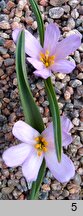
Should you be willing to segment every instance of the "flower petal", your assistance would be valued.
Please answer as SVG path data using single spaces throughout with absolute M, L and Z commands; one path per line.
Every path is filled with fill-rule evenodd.
M 41 70 L 37 70 L 33 72 L 36 76 L 41 77 L 45 79 L 46 79 L 51 76 L 51 71 L 50 70 L 45 68 L 46 69 Z
M 32 146 L 35 142 L 35 138 L 39 136 L 39 132 L 37 131 L 29 125 L 24 122 L 20 120 L 21 121 L 18 121 L 15 123 L 12 131 L 14 136 L 21 141 L 30 145 L 31 144 Z
M 67 146 L 72 143 L 72 139 L 73 141 L 71 134 L 64 131 L 62 131 L 62 144 L 63 146 Z
M 60 163 L 57 161 L 57 158 L 55 152 L 53 151 L 54 152 L 50 152 L 45 154 L 46 164 L 47 166 L 50 170 L 52 174 L 58 181 L 62 183 L 67 182 L 72 178 L 73 178 L 73 177 L 75 173 L 75 168 L 73 162 L 69 159 L 71 158 L 69 158 L 64 154 L 62 154 L 62 159 Z
M 12 35 L 12 37 L 15 43 L 17 42 L 19 34 L 21 31 L 21 29 L 19 28 L 15 28 L 17 29 L 13 30 Z
M 33 66 L 35 68 L 39 70 L 41 70 L 45 68 L 44 64 L 40 61 L 36 59 L 32 58 L 27 58 L 27 59 Z
M 55 149 L 54 134 L 53 127 L 53 123 L 51 123 L 53 122 L 49 123 L 48 127 L 43 131 L 41 135 L 45 138 L 49 145 L 48 146 L 48 150 L 50 150 Z M 67 124 L 67 128 L 66 130 L 66 126 L 64 128 L 64 125 L 62 123 L 62 118 L 61 116 L 61 120 L 62 134 L 62 146 L 68 146 L 72 141 L 72 137 L 70 133 L 68 133 L 68 129 L 69 129 Z M 70 120 L 68 119 L 67 121 L 67 119 L 65 116 L 64 119 L 65 121 L 65 117 L 66 119 L 68 124 L 68 121 L 69 120 L 70 123 Z M 65 124 L 66 125 L 66 121 Z
M 32 146 L 28 145 L 24 143 L 22 143 L 20 144 L 9 148 L 5 151 L 4 152 L 2 156 L 3 160 L 4 160 L 6 165 L 10 167 L 14 167 L 17 166 L 22 165 L 22 164 L 28 156 L 32 149 Z
M 35 58 L 39 57 L 39 54 L 42 50 L 42 48 L 39 42 L 29 31 L 25 30 L 25 50 L 26 54 L 27 54 L 32 57 Z M 22 30 L 18 28 L 19 29 L 15 29 L 12 34 L 13 39 L 16 44 L 17 41 L 19 32 Z
M 57 44 L 56 51 L 56 55 L 57 59 L 62 59 L 66 57 L 76 50 L 80 45 L 81 44 L 81 40 L 79 36 L 75 34 L 74 34 L 72 35 L 71 35 L 68 37 L 64 39 L 60 42 Z
M 30 158 L 26 159 L 27 160 L 23 163 L 22 168 L 23 175 L 24 175 L 27 181 L 27 182 L 32 181 L 36 181 L 40 167 L 42 163 L 43 158 L 43 154 L 42 156 L 38 156 L 37 153 L 33 152 L 32 152 L 29 157 Z
M 55 72 L 59 72 L 69 74 L 67 73 L 71 73 L 73 69 L 74 69 L 76 65 L 72 62 L 65 59 L 66 60 L 59 60 L 55 62 L 55 64 L 50 68 Z
M 69 118 L 68 118 L 65 116 L 61 116 L 61 120 L 62 128 L 63 131 L 68 132 L 73 128 L 73 125 Z M 64 126 L 65 124 L 65 128 Z
M 46 28 L 45 35 L 44 46 L 45 52 L 47 50 L 52 54 L 56 53 L 55 52 L 56 47 L 58 39 L 59 39 L 60 35 L 60 31 L 58 27 L 59 26 L 53 23 L 49 24 L 48 25 Z

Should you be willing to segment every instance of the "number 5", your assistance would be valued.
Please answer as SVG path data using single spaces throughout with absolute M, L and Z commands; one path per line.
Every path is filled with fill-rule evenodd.
M 72 211 L 76 211 L 77 209 L 77 203 L 72 203 L 72 209 L 71 207 Z

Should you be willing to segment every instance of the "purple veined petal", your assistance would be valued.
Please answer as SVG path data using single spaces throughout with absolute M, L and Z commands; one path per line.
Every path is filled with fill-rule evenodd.
M 47 28 L 46 26 L 45 37 L 44 44 L 44 48 L 45 52 L 47 50 L 52 54 L 50 55 L 55 54 L 55 50 L 56 48 L 57 42 L 60 36 L 60 31 L 57 24 L 51 23 L 52 24 L 48 24 Z
M 40 61 L 36 59 L 32 58 L 27 58 L 27 59 L 29 62 L 30 63 L 34 66 L 33 67 L 39 70 L 43 70 L 45 68 L 44 64 Z
M 28 182 L 32 181 L 36 181 L 40 167 L 42 163 L 43 158 L 43 154 L 42 156 L 38 156 L 36 152 L 31 152 L 31 153 L 28 159 L 25 159 L 27 160 L 23 163 L 22 168 L 23 175 L 24 175 L 27 181 Z
M 61 116 L 61 120 L 62 128 L 63 131 L 68 132 L 73 128 L 73 125 L 69 118 L 68 118 L 65 116 Z
M 22 164 L 28 156 L 30 153 L 32 149 L 32 146 L 28 145 L 24 143 L 22 143 L 20 144 L 9 148 L 5 151 L 4 152 L 2 156 L 3 159 L 6 165 L 10 167 L 13 167 L 22 165 Z
M 60 163 L 57 161 L 57 159 L 56 155 L 54 151 L 50 152 L 49 152 L 45 154 L 46 164 L 47 166 L 50 170 L 52 174 L 58 181 L 62 183 L 67 182 L 72 178 L 74 177 L 75 173 L 75 168 L 73 163 L 70 158 L 69 158 L 64 154 L 62 154 L 62 159 Z
M 71 134 L 66 132 L 64 131 L 66 130 L 62 131 L 62 146 L 66 146 L 66 147 L 70 144 L 71 144 L 73 139 L 72 138 Z M 66 127 L 66 126 L 65 125 L 65 127 Z M 62 130 L 63 130 L 63 129 L 62 128 Z
M 66 60 L 57 60 L 53 66 L 50 68 L 55 72 L 59 72 L 67 74 L 72 72 L 74 69 L 76 65 L 72 62 L 65 59 Z
M 65 58 L 73 52 L 80 46 L 81 42 L 81 40 L 79 36 L 75 34 L 74 34 L 72 35 L 71 35 L 68 37 L 64 39 L 60 42 L 58 42 L 56 49 L 56 57 L 57 59 L 61 59 Z
M 26 54 L 34 58 L 38 58 L 41 51 L 43 50 L 39 42 L 29 31 L 25 30 L 25 50 Z M 21 29 L 15 29 L 12 34 L 13 39 L 15 43 L 17 42 L 19 31 L 20 33 Z
M 46 69 L 41 70 L 37 70 L 33 72 L 36 76 L 41 77 L 44 79 L 46 79 L 51 76 L 51 71 L 50 70 L 45 68 Z
M 39 136 L 40 135 L 38 131 L 37 131 L 29 125 L 26 123 L 20 120 L 18 121 L 14 124 L 14 126 L 12 132 L 15 137 L 21 141 L 30 145 L 34 145 L 35 143 L 35 138 Z

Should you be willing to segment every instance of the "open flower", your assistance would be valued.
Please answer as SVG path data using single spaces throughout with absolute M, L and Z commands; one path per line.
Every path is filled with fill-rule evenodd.
M 51 122 L 49 125 L 41 134 L 29 125 L 22 121 L 17 121 L 14 126 L 13 128 L 13 132 L 14 136 L 20 140 L 21 144 L 11 147 L 4 152 L 2 157 L 5 162 L 7 166 L 12 167 L 18 166 L 22 166 L 22 170 L 23 174 L 28 182 L 31 181 L 35 181 L 37 178 L 40 167 L 42 163 L 43 158 L 45 158 L 47 167 L 48 167 L 53 175 L 58 181 L 62 182 L 66 182 L 70 180 L 74 175 L 75 173 L 75 169 L 73 164 L 71 160 L 63 153 L 62 154 L 62 158 L 60 164 L 57 160 L 57 158 L 55 150 L 54 141 L 53 125 Z M 72 138 L 70 133 L 69 132 L 72 127 L 72 125 L 69 119 L 65 117 L 61 117 L 62 131 L 62 142 L 63 146 L 67 146 L 72 142 Z
M 79 36 L 75 34 L 72 35 L 66 38 L 59 42 L 58 41 L 60 37 L 60 31 L 57 25 L 53 23 L 52 24 L 48 24 L 48 26 L 46 27 L 44 43 L 43 49 L 41 46 L 39 42 L 29 31 L 25 30 L 25 51 L 28 56 L 30 56 L 31 57 L 27 57 L 28 62 L 29 62 L 33 65 L 36 70 L 34 72 L 35 75 L 43 78 L 46 79 L 51 76 L 51 71 L 65 73 L 71 73 L 73 69 L 74 69 L 76 65 L 72 62 L 67 60 L 66 57 L 76 50 L 80 45 L 81 41 Z M 20 30 L 21 32 L 21 29 L 15 29 L 13 32 L 12 37 L 13 35 L 13 39 L 16 43 L 18 36 Z

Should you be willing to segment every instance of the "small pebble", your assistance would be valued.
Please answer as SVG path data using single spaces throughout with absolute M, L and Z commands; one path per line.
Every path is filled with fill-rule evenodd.
M 83 156 L 83 147 L 81 147 L 80 149 L 79 147 L 78 154 L 81 156 Z
M 71 81 L 70 82 L 69 84 L 74 88 L 75 88 L 82 85 L 82 82 L 80 80 L 76 79 Z
M 64 12 L 64 9 L 61 7 L 53 7 L 55 8 L 51 8 L 49 11 L 49 16 L 53 19 L 57 19 L 63 16 Z
M 72 121 L 72 122 L 75 126 L 79 126 L 79 119 L 78 118 L 74 118 Z

